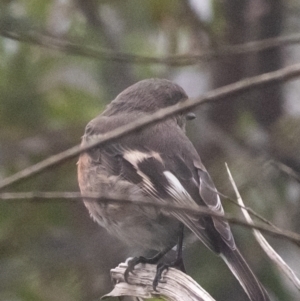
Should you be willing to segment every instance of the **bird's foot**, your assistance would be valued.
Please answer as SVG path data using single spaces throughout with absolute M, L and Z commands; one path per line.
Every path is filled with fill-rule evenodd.
M 170 267 L 174 267 L 184 272 L 185 272 L 185 269 L 182 258 L 181 253 L 178 253 L 177 256 L 176 260 L 170 263 L 158 263 L 170 249 L 171 248 L 166 248 L 166 249 L 161 252 L 160 252 L 153 257 L 149 258 L 143 257 L 144 256 L 135 257 L 128 261 L 128 266 L 125 271 L 124 276 L 125 281 L 128 283 L 129 272 L 130 273 L 134 274 L 134 267 L 140 263 L 145 264 L 158 264 L 157 267 L 156 274 L 153 281 L 153 288 L 156 292 L 157 291 L 156 289 L 158 284 L 161 280 L 163 271 L 168 269 Z
M 144 256 L 135 257 L 128 261 L 128 266 L 125 271 L 124 276 L 125 281 L 128 283 L 128 281 L 129 273 L 130 273 L 134 274 L 134 270 L 135 266 L 141 263 L 144 264 L 157 264 L 157 263 L 161 258 L 161 253 L 159 253 L 155 256 L 150 258 L 142 257 Z
M 177 258 L 176 260 L 170 263 L 159 263 L 157 266 L 156 274 L 153 283 L 153 288 L 156 292 L 158 290 L 156 289 L 159 282 L 161 282 L 162 274 L 165 270 L 167 270 L 171 267 L 177 268 L 178 269 L 185 273 L 187 273 L 186 272 L 182 258 Z
M 155 257 L 151 258 L 146 258 L 141 256 L 139 257 L 135 257 L 128 261 L 128 266 L 125 271 L 124 276 L 125 282 L 130 283 L 128 281 L 129 273 L 135 274 L 134 271 L 135 266 L 141 263 L 144 264 L 155 264 L 159 261 Z M 162 274 L 164 270 L 168 270 L 168 269 L 172 264 L 163 263 L 159 263 L 156 269 L 156 273 L 155 277 L 153 281 L 153 288 L 156 292 L 158 290 L 156 289 L 158 284 L 161 280 Z

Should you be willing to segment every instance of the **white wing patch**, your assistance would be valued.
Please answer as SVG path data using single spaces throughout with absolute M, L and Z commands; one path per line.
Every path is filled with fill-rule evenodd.
M 127 149 L 129 150 L 124 150 L 123 157 L 125 160 L 129 162 L 135 167 L 137 174 L 141 176 L 143 180 L 144 188 L 153 195 L 157 197 L 157 192 L 150 178 L 143 172 L 138 168 L 138 164 L 144 160 L 146 160 L 150 158 L 154 158 L 160 162 L 163 163 L 163 161 L 159 153 L 153 151 L 149 152 L 144 152 L 137 150 L 133 150 Z
M 159 153 L 155 152 L 143 152 L 136 150 L 126 150 L 123 155 L 124 159 L 131 163 L 133 166 L 137 168 L 138 163 L 142 161 L 153 157 L 154 158 L 160 162 L 163 163 L 163 161 Z
M 223 214 L 224 214 L 224 212 L 222 204 L 219 196 L 217 191 L 202 180 L 201 176 L 200 179 L 200 189 L 202 186 L 205 190 L 206 189 L 210 190 L 216 194 L 217 200 L 216 204 L 217 205 L 213 206 L 208 203 L 207 204 L 208 208 L 213 211 Z M 200 190 L 201 192 L 201 189 Z
M 184 206 L 188 205 L 192 208 L 198 209 L 198 205 L 196 203 L 177 178 L 176 176 L 169 171 L 165 171 L 164 174 L 168 181 L 170 186 L 167 189 L 169 194 L 178 205 Z M 198 217 L 194 217 L 178 212 L 172 212 L 172 215 L 179 220 L 188 227 L 191 231 L 195 233 L 199 238 L 207 247 L 212 249 L 211 244 L 209 240 L 202 232 L 204 228 L 198 221 Z
M 195 202 L 190 195 L 185 189 L 175 175 L 173 174 L 169 171 L 165 171 L 164 174 L 168 181 L 170 186 L 167 188 L 168 192 L 174 199 L 178 204 L 183 205 L 189 205 L 198 208 L 197 204 Z
M 170 186 L 166 188 L 169 194 L 178 205 L 188 205 L 195 209 L 199 208 L 197 204 L 190 195 L 185 189 L 180 182 L 176 176 L 169 171 L 165 171 L 164 174 L 168 181 Z M 205 225 L 202 224 L 197 216 L 189 216 L 189 215 L 174 211 L 172 215 L 185 224 L 202 241 L 206 246 L 212 250 L 215 250 L 214 245 L 205 231 Z M 213 217 L 212 219 L 215 227 L 217 231 L 221 234 L 227 244 L 231 246 L 234 242 L 229 226 L 226 222 Z M 214 209 L 223 213 L 223 209 L 218 195 L 218 202 L 216 206 L 209 206 L 210 209 Z

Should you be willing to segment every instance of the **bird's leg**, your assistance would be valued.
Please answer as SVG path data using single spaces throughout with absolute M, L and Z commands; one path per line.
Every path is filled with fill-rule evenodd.
M 172 262 L 168 264 L 166 263 L 158 263 L 157 268 L 156 275 L 153 282 L 153 288 L 156 292 L 156 288 L 161 278 L 162 274 L 164 270 L 168 270 L 169 267 L 174 267 L 180 270 L 186 274 L 186 270 L 183 262 L 182 253 L 183 246 L 184 230 L 184 225 L 180 222 L 179 229 L 179 233 L 176 251 L 176 259 Z
M 154 256 L 150 258 L 142 257 L 144 256 L 135 257 L 128 262 L 128 266 L 125 271 L 124 276 L 125 281 L 128 283 L 128 277 L 130 272 L 134 274 L 134 272 L 133 271 L 135 266 L 140 263 L 147 264 L 157 264 L 160 259 L 164 257 L 172 248 L 173 247 L 167 247 L 162 251 L 158 253 Z
M 183 272 L 186 273 L 186 271 L 183 260 L 183 248 L 184 230 L 184 226 L 181 222 L 179 226 L 180 229 L 177 246 L 176 253 L 176 258 L 174 262 L 173 261 L 173 266 L 176 267 Z

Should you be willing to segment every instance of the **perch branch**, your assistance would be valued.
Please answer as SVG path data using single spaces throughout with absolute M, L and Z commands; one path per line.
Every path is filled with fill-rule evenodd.
M 162 274 L 162 281 L 158 282 L 157 291 L 153 291 L 153 282 L 156 272 L 156 265 L 144 264 L 140 264 L 135 267 L 134 272 L 129 274 L 129 283 L 124 281 L 124 274 L 127 267 L 127 263 L 121 263 L 119 266 L 111 270 L 111 277 L 115 284 L 114 289 L 108 294 L 101 298 L 125 296 L 132 296 L 146 299 L 151 298 L 163 297 L 164 300 L 175 301 L 180 301 L 184 300 L 191 301 L 215 301 L 202 287 L 189 276 L 176 269 L 170 268 Z

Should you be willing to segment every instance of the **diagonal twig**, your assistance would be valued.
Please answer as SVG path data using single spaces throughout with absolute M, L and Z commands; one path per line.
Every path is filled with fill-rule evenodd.
M 282 172 L 286 174 L 290 177 L 297 181 L 299 184 L 300 182 L 300 175 L 290 167 L 287 165 L 279 161 L 274 160 L 270 160 L 269 163 L 274 166 Z
M 229 96 L 233 96 L 246 91 L 252 88 L 256 88 L 271 84 L 279 83 L 300 76 L 300 64 L 296 64 L 291 66 L 257 76 L 247 78 L 237 82 L 214 90 L 207 93 L 203 96 L 195 99 L 190 99 L 172 106 L 162 109 L 152 114 L 132 122 L 127 125 L 109 132 L 100 136 L 98 140 L 89 143 L 84 147 L 77 145 L 67 150 L 56 155 L 52 156 L 13 175 L 4 179 L 0 183 L 0 190 L 10 186 L 23 180 L 38 174 L 51 167 L 56 166 L 68 160 L 77 156 L 81 153 L 99 145 L 110 142 L 134 131 L 155 123 L 180 112 L 190 110 L 202 104 L 212 102 L 219 101 Z
M 294 272 L 286 263 L 279 254 L 275 251 L 258 230 L 253 228 L 252 230 L 256 239 L 262 248 L 269 257 L 276 265 L 291 281 L 296 287 L 299 291 L 300 289 L 300 281 Z M 244 207 L 244 204 L 240 194 L 235 183 L 227 164 L 226 165 L 227 171 L 232 185 L 236 194 L 237 199 L 239 204 Z M 242 211 L 245 217 L 247 222 L 250 224 L 254 224 L 253 221 L 250 216 L 246 210 L 242 209 Z

